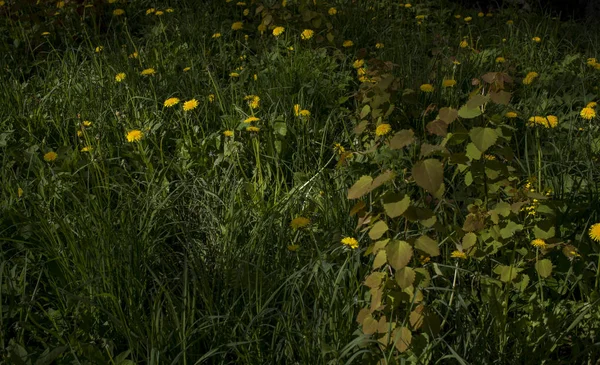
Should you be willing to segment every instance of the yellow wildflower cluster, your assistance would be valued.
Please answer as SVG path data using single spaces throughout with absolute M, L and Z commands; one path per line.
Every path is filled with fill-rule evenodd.
M 553 115 L 549 115 L 545 117 L 543 116 L 534 116 L 529 118 L 528 121 L 528 125 L 531 127 L 538 125 L 540 125 L 546 128 L 555 128 L 558 124 L 558 118 Z

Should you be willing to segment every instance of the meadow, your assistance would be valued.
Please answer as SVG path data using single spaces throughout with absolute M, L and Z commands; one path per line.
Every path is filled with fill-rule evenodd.
M 83 364 L 600 364 L 600 131 L 597 113 L 600 100 L 600 27 L 592 20 L 564 21 L 542 10 L 524 11 L 518 8 L 466 9 L 451 2 L 428 0 L 281 0 L 211 1 L 87 0 L 83 1 L 1 0 L 0 15 L 0 363 L 22 365 Z

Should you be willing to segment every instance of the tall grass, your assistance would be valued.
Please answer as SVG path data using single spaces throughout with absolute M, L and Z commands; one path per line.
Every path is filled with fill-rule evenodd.
M 499 364 L 513 362 L 592 363 L 598 359 L 598 245 L 586 237 L 590 226 L 598 221 L 598 130 L 594 119 L 586 125 L 576 118 L 582 105 L 597 98 L 598 71 L 584 62 L 594 56 L 598 38 L 581 25 L 508 9 L 494 11 L 492 17 L 477 18 L 476 12 L 443 2 L 417 1 L 409 8 L 390 1 L 314 3 L 288 0 L 286 6 L 274 1 L 239 5 L 234 2 L 99 2 L 88 8 L 74 2 L 8 2 L 0 7 L 0 160 L 0 355 L 6 364 L 202 364 L 337 364 L 390 362 Z M 537 70 L 545 87 L 515 90 L 510 107 L 523 116 L 557 114 L 561 121 L 561 132 L 540 136 L 515 125 L 512 142 L 519 178 L 543 176 L 544 187 L 552 187 L 560 236 L 577 245 L 585 260 L 556 262 L 556 279 L 528 299 L 513 293 L 509 286 L 482 285 L 481 277 L 493 270 L 486 263 L 473 261 L 463 267 L 450 260 L 451 247 L 443 245 L 444 258 L 430 264 L 433 280 L 424 297 L 443 321 L 439 335 L 416 337 L 409 352 L 402 355 L 378 344 L 376 337 L 363 334 L 356 320 L 362 306 L 371 300 L 363 284 L 373 265 L 363 253 L 369 238 L 349 213 L 355 203 L 347 199 L 348 188 L 362 175 L 386 168 L 406 170 L 409 153 L 397 159 L 375 151 L 379 144 L 354 130 L 361 121 L 361 87 L 352 62 L 367 58 L 371 72 L 389 67 L 395 79 L 390 118 L 395 130 L 412 128 L 419 137 L 426 135 L 427 108 L 458 107 L 467 99 L 475 78 L 492 70 L 518 75 Z M 462 222 L 473 197 L 457 195 L 438 220 Z M 339 244 L 344 236 L 356 236 L 361 243 L 358 251 Z M 425 83 L 436 84 L 433 94 L 409 93 Z M 296 229 L 289 224 L 296 216 L 310 219 L 308 227 Z M 268 10 L 274 20 L 262 34 L 257 28 Z M 244 120 L 255 114 L 259 132 L 249 132 Z M 438 86 L 445 77 L 459 81 L 452 91 Z M 134 129 L 144 133 L 140 141 L 128 142 L 125 135 Z M 317 30 L 313 39 L 303 40 L 298 34 L 308 28 Z M 258 95 L 261 106 L 252 109 L 245 97 Z M 200 105 L 186 112 L 181 104 L 195 98 Z M 286 27 L 281 37 L 272 36 L 273 24 Z M 310 112 L 309 118 L 294 114 L 295 104 Z M 355 154 L 345 161 L 336 144 Z M 177 97 L 181 103 L 166 108 L 165 99 Z M 231 30 L 232 22 L 244 20 L 243 30 Z M 408 186 L 413 181 L 398 178 L 394 186 Z M 324 22 L 302 19 L 312 15 L 323 16 Z M 57 152 L 55 161 L 43 158 L 47 152 Z M 146 68 L 155 68 L 155 75 L 140 75 Z M 509 59 L 505 64 L 494 63 L 498 55 Z M 354 47 L 342 47 L 342 40 L 353 40 Z M 535 35 L 544 38 L 540 45 L 530 41 Z M 114 78 L 119 72 L 127 75 L 120 83 Z M 475 18 L 467 25 L 462 19 L 469 14 Z M 427 15 L 420 25 L 414 17 Z M 540 154 L 530 153 L 535 142 Z M 125 15 L 112 15 L 120 7 Z M 468 48 L 457 46 L 466 39 Z

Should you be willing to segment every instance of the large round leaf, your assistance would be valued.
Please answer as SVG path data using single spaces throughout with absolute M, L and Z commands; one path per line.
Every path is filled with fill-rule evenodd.
M 412 169 L 412 174 L 415 181 L 418 185 L 434 195 L 439 189 L 443 181 L 443 163 L 436 159 L 427 159 L 417 162 Z
M 394 240 L 389 243 L 386 247 L 386 252 L 389 264 L 396 270 L 400 270 L 406 266 L 410 261 L 412 257 L 413 253 L 413 249 L 407 242 Z
M 490 128 L 474 127 L 469 133 L 470 138 L 475 145 L 481 152 L 485 152 L 488 148 L 495 144 L 498 136 L 495 130 Z

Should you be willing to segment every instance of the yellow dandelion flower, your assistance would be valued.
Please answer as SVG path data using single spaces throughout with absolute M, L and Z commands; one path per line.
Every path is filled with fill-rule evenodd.
M 17 192 L 18 198 L 21 198 L 23 194 L 23 189 L 20 187 L 18 187 Z M 3 5 L 4 5 L 3 2 L 0 2 L 0 6 Z
M 406 8 L 411 8 L 412 6 L 412 4 L 408 3 L 403 6 Z
M 284 27 L 280 26 L 273 28 L 272 34 L 277 37 L 284 33 L 285 29 Z
M 301 34 L 301 39 L 306 40 L 307 40 L 311 39 L 314 35 L 314 31 L 310 29 L 305 29 Z
M 468 47 L 469 44 L 468 43 L 466 40 L 462 40 L 459 45 L 461 47 L 459 48 L 464 48 Z
M 344 44 L 342 44 L 344 48 L 348 48 L 353 46 L 354 45 L 353 41 L 349 40 L 347 40 L 342 43 Z
M 595 58 L 588 58 L 586 62 L 587 65 L 592 66 L 596 65 L 597 63 L 597 59 Z
M 548 122 L 548 127 L 551 128 L 555 128 L 558 124 L 558 117 L 557 117 L 553 115 L 547 115 L 546 118 Z
M 221 33 L 217 33 L 219 32 L 215 33 L 212 35 L 213 40 L 214 39 L 216 39 L 221 37 L 222 36 Z
M 208 101 L 211 103 L 213 103 L 215 99 L 215 95 L 213 94 L 209 94 L 207 97 Z
M 462 16 L 463 15 L 457 14 L 453 16 L 456 18 L 454 19 L 460 19 Z
M 375 47 L 377 48 L 375 49 L 382 49 L 384 48 L 384 44 L 382 43 L 376 43 Z
M 167 8 L 165 11 L 168 13 L 173 13 L 174 11 L 174 9 L 172 8 Z
M 544 248 L 546 247 L 546 243 L 543 239 L 539 239 L 539 238 L 531 241 L 531 245 L 537 248 L 545 249 Z
M 532 83 L 539 75 L 537 72 L 529 72 L 523 80 L 523 84 L 528 85 Z
M 131 130 L 126 134 L 126 138 L 129 143 L 139 141 L 143 138 L 144 135 L 142 131 L 138 130 Z
M 234 132 L 231 130 L 225 130 L 223 133 L 223 135 L 227 137 L 231 137 L 234 136 Z
M 389 133 L 392 129 L 391 130 L 391 125 L 386 123 L 381 123 L 383 124 L 378 125 L 375 131 L 375 134 L 378 136 L 383 136 Z
M 587 107 L 587 106 L 581 110 L 580 115 L 583 119 L 590 120 L 594 118 L 595 118 L 596 114 L 595 110 L 591 107 Z
M 235 31 L 236 30 L 241 30 L 243 27 L 243 22 L 239 21 L 238 22 L 234 22 L 231 27 L 231 29 Z
M 595 108 L 597 106 L 597 102 L 591 101 L 593 102 L 589 102 L 587 105 L 586 103 L 586 107 L 591 108 Z
M 259 97 L 255 95 L 251 95 L 253 96 L 249 99 L 248 104 L 249 105 L 251 109 L 258 109 L 260 105 L 260 97 Z
M 128 58 L 133 59 L 137 59 L 139 55 L 137 51 L 135 51 L 129 55 Z
M 47 162 L 51 162 L 56 160 L 58 156 L 57 152 L 51 151 L 44 154 L 43 159 Z
M 257 133 L 260 131 L 260 128 L 255 126 L 248 126 L 246 130 L 250 132 Z
M 126 13 L 125 12 L 123 9 L 116 9 L 113 11 L 113 15 L 116 16 L 120 16 Z
M 530 117 L 528 120 L 530 126 L 533 126 L 537 124 L 541 125 L 547 128 L 549 127 L 549 123 L 546 117 L 540 116 L 532 116 L 534 117 Z
M 344 237 L 341 241 L 342 244 L 347 246 L 351 248 L 351 249 L 355 249 L 358 248 L 359 243 L 358 242 L 355 238 L 349 237 Z
M 232 72 L 228 75 L 233 78 L 237 78 L 240 77 L 240 74 L 236 72 Z
M 76 133 L 76 134 L 78 137 L 82 137 L 83 136 L 83 132 L 80 130 L 79 129 Z
M 150 8 L 146 10 L 146 15 L 148 15 L 152 14 L 157 10 L 154 8 Z
M 183 106 L 183 110 L 186 111 L 190 111 L 196 108 L 199 104 L 199 103 L 196 99 L 192 99 L 185 102 L 184 102 Z
M 467 259 L 467 257 L 465 253 L 461 251 L 456 250 L 451 253 L 451 258 L 466 259 Z
M 295 104 L 293 110 L 294 108 L 294 114 L 297 118 L 298 117 L 301 109 L 301 106 L 299 104 Z
M 304 228 L 310 224 L 310 220 L 308 218 L 299 216 L 293 219 L 290 223 L 291 228 L 296 229 Z
M 84 147 L 79 151 L 84 152 L 91 152 L 93 149 L 94 148 L 90 146 L 86 146 Z
M 358 59 L 353 62 L 353 68 L 358 69 L 363 67 L 364 63 L 364 59 Z
M 250 10 L 248 9 L 244 9 L 243 14 L 244 16 L 248 16 L 250 12 Z
M 157 16 L 161 16 L 164 15 L 164 12 L 159 10 L 155 12 L 156 17 Z
M 497 57 L 495 61 L 497 63 L 502 63 L 506 62 L 506 59 L 505 58 L 500 56 L 501 57 Z
M 253 116 L 247 118 L 242 122 L 248 124 L 255 122 L 260 121 L 260 118 Z
M 532 40 L 532 41 L 536 43 L 540 43 L 541 42 L 541 38 L 536 36 L 537 37 L 533 37 Z
M 331 7 L 330 9 L 329 7 L 328 14 L 331 15 L 336 15 L 337 13 L 337 9 L 335 7 Z
M 180 101 L 181 100 L 175 97 L 171 97 L 173 98 L 169 98 L 164 101 L 164 107 L 171 107 L 179 103 Z
M 430 93 L 434 91 L 434 89 L 433 85 L 426 83 L 428 84 L 423 84 L 420 86 L 420 90 L 423 92 Z
M 126 78 L 126 74 L 124 73 L 119 73 L 115 75 L 115 78 L 116 82 L 121 82 Z
M 345 152 L 345 148 L 339 143 L 335 143 L 334 146 L 334 150 L 336 153 L 341 155 L 341 154 Z
M 510 119 L 516 118 L 519 115 L 515 112 L 507 112 L 506 114 L 505 112 L 505 117 L 509 118 Z
M 46 36 L 50 35 L 50 32 L 44 31 L 46 32 L 42 32 L 41 34 L 42 36 Z
M 95 48 L 95 52 L 97 53 L 101 53 L 103 51 L 104 47 L 102 46 L 98 46 Z
M 311 113 L 309 110 L 303 109 L 304 110 L 300 110 L 299 115 L 301 117 L 306 118 L 310 117 Z
M 588 233 L 590 238 L 595 241 L 598 242 L 600 242 L 600 223 L 594 223 L 590 228 Z
M 156 73 L 155 69 L 153 68 L 146 68 L 148 69 L 144 69 L 140 74 L 144 76 L 152 75 Z
M 468 16 L 470 17 L 465 17 L 464 20 L 466 22 L 470 22 L 472 19 L 472 17 Z
M 256 80 L 257 82 L 258 76 L 257 74 L 253 74 L 253 79 L 255 82 Z
M 456 80 L 452 79 L 445 79 L 444 81 L 443 79 L 442 86 L 445 87 L 454 87 L 456 84 L 457 83 Z
M 486 15 L 482 12 L 480 12 L 476 15 L 479 17 L 483 17 Z
M 183 70 L 183 72 L 187 72 L 191 70 L 191 67 L 185 67 Z
M 58 1 L 56 5 L 57 8 L 63 8 L 65 5 L 65 1 Z

